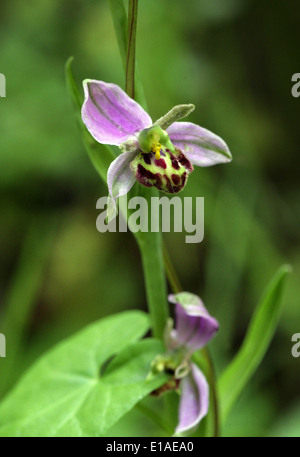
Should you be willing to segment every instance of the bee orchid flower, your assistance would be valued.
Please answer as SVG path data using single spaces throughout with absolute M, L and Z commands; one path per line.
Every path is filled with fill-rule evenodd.
M 117 85 L 100 81 L 87 79 L 83 83 L 85 99 L 82 108 L 82 119 L 88 130 L 98 143 L 118 146 L 122 153 L 110 164 L 107 176 L 108 187 L 110 196 L 114 199 L 128 193 L 136 181 L 147 187 L 155 186 L 160 190 L 170 194 L 179 192 L 185 185 L 194 165 L 204 167 L 231 161 L 231 154 L 226 144 L 221 138 L 209 131 L 195 124 L 187 122 L 175 122 L 187 115 L 194 109 L 194 105 L 179 105 L 154 123 L 150 117 L 140 105 L 132 99 Z
M 165 332 L 165 345 L 167 350 L 166 354 L 158 355 L 152 363 L 152 372 L 161 372 L 172 373 L 172 378 L 168 383 L 171 389 L 180 389 L 179 420 L 174 434 L 181 434 L 191 429 L 197 425 L 208 412 L 209 402 L 209 387 L 204 375 L 197 365 L 190 360 L 194 352 L 204 347 L 215 335 L 219 329 L 219 325 L 216 319 L 209 314 L 200 298 L 193 294 L 186 292 L 182 292 L 174 295 L 169 295 L 169 301 L 175 305 L 176 326 L 173 329 L 172 326 L 168 325 Z

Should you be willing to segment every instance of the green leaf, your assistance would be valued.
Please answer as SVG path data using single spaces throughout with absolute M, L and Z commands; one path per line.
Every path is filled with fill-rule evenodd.
M 222 375 L 219 381 L 219 391 L 221 406 L 222 418 L 225 420 L 233 405 L 262 360 L 266 352 L 271 341 L 277 325 L 281 309 L 281 301 L 283 289 L 287 274 L 291 267 L 283 265 L 278 271 L 269 284 L 250 322 L 246 336 L 242 345 L 238 353 Z
M 144 334 L 148 328 L 148 315 L 139 311 L 129 311 L 105 318 L 89 326 L 79 333 L 58 345 L 39 360 L 24 376 L 13 391 L 5 398 L 0 406 L 0 436 L 13 436 L 17 437 L 30 436 L 38 437 L 55 436 L 101 436 L 118 420 L 132 408 L 138 401 L 165 382 L 164 376 L 149 381 L 145 381 L 152 359 L 162 350 L 155 340 L 146 340 L 132 346 L 128 346 Z M 121 350 L 124 350 L 107 365 L 108 360 Z
M 81 119 L 81 109 L 83 101 L 83 96 L 79 90 L 74 78 L 71 66 L 74 57 L 70 57 L 67 61 L 65 67 L 66 79 L 68 90 L 69 91 L 76 115 L 77 122 L 79 127 L 83 143 L 93 165 L 96 170 L 105 183 L 106 182 L 107 176 L 107 171 L 110 164 L 116 157 L 116 152 L 114 148 L 110 146 L 100 144 L 94 140 L 94 139 L 87 130 Z
M 73 75 L 71 66 L 74 59 L 74 57 L 72 56 L 68 58 L 68 59 L 65 66 L 66 78 L 68 89 L 71 96 L 71 98 L 77 113 L 80 112 L 83 101 L 83 96 L 80 92 L 76 83 Z

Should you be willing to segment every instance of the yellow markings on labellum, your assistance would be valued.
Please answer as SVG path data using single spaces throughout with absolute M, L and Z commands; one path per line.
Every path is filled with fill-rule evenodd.
M 154 154 L 155 152 L 155 159 L 158 160 L 159 160 L 161 156 L 160 153 L 161 149 L 161 145 L 158 141 L 154 141 L 152 144 L 151 150 Z

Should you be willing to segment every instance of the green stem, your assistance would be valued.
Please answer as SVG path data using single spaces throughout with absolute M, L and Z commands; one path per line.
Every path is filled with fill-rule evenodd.
M 134 233 L 140 250 L 142 261 L 145 283 L 147 302 L 152 322 L 153 336 L 162 339 L 167 320 L 169 316 L 169 312 L 167 298 L 167 286 L 162 251 L 162 236 L 161 232 L 140 232 Z M 158 196 L 158 191 L 155 187 L 150 189 L 140 185 L 136 186 L 136 192 L 147 200 L 148 206 L 148 220 L 150 220 L 151 214 L 151 199 Z
M 152 321 L 153 337 L 162 338 L 168 316 L 168 309 L 166 297 L 167 295 L 167 290 L 164 272 L 161 246 L 162 244 L 162 238 L 161 233 L 140 233 L 137 239 L 141 254 L 146 288 L 147 301 Z
M 214 415 L 214 421 L 213 425 L 214 431 L 213 435 L 216 437 L 220 436 L 220 425 L 219 427 L 220 420 L 219 407 L 217 390 L 216 385 L 217 385 L 214 366 L 212 358 L 210 352 L 207 348 L 203 348 L 202 351 L 203 356 L 205 359 L 208 366 L 209 371 L 208 376 L 212 394 Z M 173 293 L 178 293 L 183 290 L 173 265 L 167 250 L 166 246 L 164 244 L 163 249 L 164 264 L 167 276 L 169 283 Z
M 127 52 L 126 65 L 126 91 L 129 96 L 134 99 L 135 97 L 135 60 L 136 38 L 137 19 L 138 7 L 138 0 L 129 0 L 128 19 L 128 30 L 127 28 L 128 36 Z
M 162 237 L 161 233 L 154 233 L 138 232 L 136 237 L 141 253 L 145 282 L 147 301 L 152 321 L 153 335 L 158 338 L 162 338 L 168 315 L 168 307 L 166 298 L 167 290 L 162 257 Z M 127 47 L 126 70 L 126 92 L 131 98 L 135 99 L 135 52 L 138 0 L 129 0 L 128 19 L 128 36 Z M 147 189 L 147 192 L 140 188 L 140 196 L 143 192 L 151 209 L 151 196 L 157 195 L 157 189 Z
M 213 402 L 213 408 L 214 412 L 213 417 L 213 431 L 214 429 L 213 436 L 216 437 L 220 437 L 220 415 L 218 397 L 217 387 L 217 383 L 214 364 L 212 359 L 211 354 L 208 348 L 203 348 L 202 353 L 208 365 L 209 369 L 208 378 L 209 376 L 209 383 L 211 390 L 211 394 Z
M 127 53 L 127 37 L 128 33 L 127 26 L 127 16 L 123 0 L 109 0 L 109 4 L 118 45 L 123 67 L 124 68 L 124 72 L 126 75 Z M 140 76 L 137 60 L 135 58 L 135 99 L 147 112 L 147 104 Z
M 178 293 L 182 291 L 182 288 L 180 282 L 178 278 L 175 270 L 172 263 L 166 247 L 164 243 L 163 245 L 163 256 L 165 269 L 169 283 L 173 293 Z

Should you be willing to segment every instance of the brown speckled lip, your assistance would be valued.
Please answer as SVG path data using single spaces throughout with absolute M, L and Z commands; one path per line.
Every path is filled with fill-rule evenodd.
M 155 153 L 152 152 L 148 153 L 141 152 L 142 162 L 138 164 L 136 171 L 136 180 L 146 187 L 156 186 L 158 189 L 167 193 L 174 194 L 179 192 L 184 188 L 188 176 L 191 171 L 193 171 L 193 166 L 180 149 L 176 147 L 173 154 L 168 148 L 165 151 L 161 151 L 161 155 L 160 159 L 155 159 Z M 168 165 L 166 159 L 166 154 L 169 154 L 172 168 L 168 171 Z M 155 169 L 148 170 L 147 165 L 153 165 Z M 175 173 L 181 169 L 181 174 Z M 186 170 L 182 174 L 182 167 Z
M 194 168 L 193 167 L 192 163 L 191 163 L 180 149 L 176 147 L 175 149 L 178 154 L 178 158 L 177 156 L 176 158 L 180 163 L 188 172 L 192 172 Z
M 157 186 L 160 190 L 162 183 L 161 175 L 158 173 L 155 174 L 144 168 L 143 165 L 139 164 L 137 169 L 137 173 L 136 177 L 139 182 L 143 185 L 147 187 Z
M 162 158 L 158 159 L 154 159 L 154 164 L 159 167 L 163 169 L 166 169 L 167 167 L 167 165 L 164 159 Z
M 168 191 L 168 193 L 177 193 L 181 190 L 182 190 L 186 182 L 187 174 L 187 172 L 184 172 L 181 177 L 177 175 L 174 175 L 179 179 L 178 184 L 175 184 L 172 177 L 173 175 L 171 176 L 173 183 L 172 183 L 170 179 L 167 175 L 163 175 L 164 180 L 165 179 Z
M 181 180 L 180 176 L 176 175 L 177 174 L 172 174 L 171 176 L 172 182 L 173 180 L 174 185 L 178 186 Z

